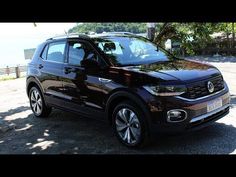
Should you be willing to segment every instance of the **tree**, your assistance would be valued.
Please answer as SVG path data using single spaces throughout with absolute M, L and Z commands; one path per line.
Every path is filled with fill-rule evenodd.
M 235 40 L 235 33 L 234 28 L 235 26 L 234 25 L 236 24 L 232 23 L 232 34 L 233 32 L 232 39 L 232 48 L 236 47 L 235 46 L 234 44 L 236 43 L 234 42 Z
M 68 32 L 71 33 L 76 33 L 76 32 L 80 33 L 97 32 L 95 33 L 110 32 L 115 32 L 113 31 L 120 32 L 124 32 L 141 33 L 145 33 L 146 31 L 146 23 L 85 23 L 81 24 L 78 24 L 74 27 L 69 30 Z
M 188 54 L 195 54 L 196 52 L 197 51 L 202 49 L 206 47 L 209 43 L 213 42 L 212 41 L 211 33 L 212 35 L 218 28 L 218 24 L 216 23 L 164 23 L 162 24 L 161 24 L 159 30 L 156 35 L 155 42 L 158 43 L 163 46 L 165 41 L 168 39 L 171 39 L 175 41 L 180 41 L 181 43 L 182 49 Z
M 235 41 L 235 23 L 170 23 L 156 23 L 156 32 L 154 42 L 164 47 L 164 44 L 167 39 L 171 39 L 173 41 L 177 41 L 181 43 L 181 49 L 185 54 L 191 55 L 198 54 L 198 52 L 204 50 L 208 46 L 212 45 L 215 39 L 211 35 L 216 32 L 222 32 L 226 35 L 228 48 L 234 48 L 235 44 L 234 39 Z M 98 33 L 107 32 L 118 31 L 123 31 L 135 33 L 145 33 L 147 29 L 146 23 L 83 23 L 76 26 L 69 30 L 69 32 L 87 33 L 91 31 Z M 232 34 L 232 40 L 230 40 L 230 34 Z

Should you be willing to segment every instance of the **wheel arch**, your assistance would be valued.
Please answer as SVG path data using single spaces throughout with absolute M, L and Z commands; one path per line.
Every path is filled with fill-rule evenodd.
M 35 86 L 39 88 L 41 92 L 43 97 L 44 97 L 44 93 L 43 95 L 44 91 L 43 88 L 41 86 L 40 81 L 38 81 L 38 79 L 33 76 L 29 76 L 31 77 L 27 77 L 27 79 L 26 84 L 27 82 L 26 87 L 27 96 L 29 96 L 29 92 L 32 87 Z
M 127 100 L 131 101 L 141 109 L 145 115 L 146 119 L 147 117 L 148 125 L 150 121 L 150 115 L 148 109 L 148 107 L 142 98 L 137 94 L 127 89 L 116 89 L 118 90 L 114 90 L 112 94 L 111 94 L 107 100 L 106 105 L 105 111 L 106 117 L 109 123 L 111 124 L 111 116 L 114 109 L 116 105 L 123 101 Z

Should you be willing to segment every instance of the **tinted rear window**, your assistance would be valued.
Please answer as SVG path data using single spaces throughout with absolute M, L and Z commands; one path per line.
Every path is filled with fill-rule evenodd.
M 48 49 L 47 56 L 47 60 L 51 61 L 62 62 L 64 61 L 64 57 L 66 42 L 64 41 L 62 42 L 58 42 L 50 43 Z

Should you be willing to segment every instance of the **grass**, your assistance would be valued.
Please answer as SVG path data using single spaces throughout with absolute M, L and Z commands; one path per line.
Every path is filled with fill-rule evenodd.
M 17 79 L 15 77 L 11 76 L 1 76 L 0 79 L 0 81 L 3 81 Z
M 4 81 L 17 79 L 15 75 L 2 75 L 4 76 L 0 76 L 0 81 Z M 20 78 L 22 78 L 26 76 L 22 74 Z

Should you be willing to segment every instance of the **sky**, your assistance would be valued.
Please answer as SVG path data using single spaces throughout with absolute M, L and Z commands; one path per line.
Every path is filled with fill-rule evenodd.
M 11 66 L 22 65 L 26 64 L 29 60 L 25 60 L 24 55 L 24 49 L 36 48 L 39 44 L 43 42 L 47 39 L 54 36 L 58 35 L 65 34 L 65 30 L 66 31 L 74 26 L 76 26 L 76 23 L 36 23 L 36 27 L 33 23 L 0 23 L 0 68 L 2 67 Z

